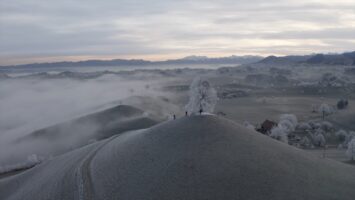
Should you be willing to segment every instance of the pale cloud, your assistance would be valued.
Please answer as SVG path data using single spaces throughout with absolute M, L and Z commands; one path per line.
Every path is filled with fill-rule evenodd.
M 253 0 L 235 0 L 207 1 L 197 0 L 193 1 L 185 0 L 178 1 L 168 0 L 108 0 L 100 1 L 88 0 L 84 1 L 74 0 L 51 1 L 37 0 L 0 0 L 0 64 L 27 62 L 52 58 L 83 58 L 87 57 L 96 58 L 141 58 L 172 58 L 192 54 L 206 55 L 255 54 L 267 55 L 272 54 L 287 54 L 291 53 L 302 54 L 313 52 L 335 51 L 339 52 L 354 50 L 350 41 L 355 39 L 354 33 L 355 27 L 355 2 L 351 0 L 275 0 L 271 1 Z

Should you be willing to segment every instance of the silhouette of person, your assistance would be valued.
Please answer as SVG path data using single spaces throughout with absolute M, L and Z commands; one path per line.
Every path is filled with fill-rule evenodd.
M 200 115 L 202 115 L 203 110 L 202 107 L 199 111 Z
M 188 112 L 186 110 L 185 115 L 186 116 L 188 116 Z
M 174 121 L 176 119 L 176 115 L 174 113 L 173 117 Z

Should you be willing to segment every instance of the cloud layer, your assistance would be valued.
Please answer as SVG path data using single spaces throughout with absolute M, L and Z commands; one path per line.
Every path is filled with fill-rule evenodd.
M 216 56 L 235 54 L 303 54 L 328 51 L 339 52 L 352 50 L 355 43 L 355 3 L 351 0 L 279 0 L 267 1 L 255 0 L 251 1 L 239 0 L 204 1 L 200 0 L 191 1 L 187 0 L 176 1 L 170 0 L 115 0 L 96 1 L 92 0 L 82 1 L 69 0 L 55 1 L 31 0 L 24 1 L 18 0 L 0 0 L 0 64 L 23 63 L 35 61 L 62 60 L 68 59 L 73 60 L 92 58 L 134 58 L 161 59 L 178 57 L 193 54 Z

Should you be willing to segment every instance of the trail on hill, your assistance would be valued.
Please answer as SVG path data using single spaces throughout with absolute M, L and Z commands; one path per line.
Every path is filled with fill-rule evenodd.
M 94 187 L 93 186 L 91 174 L 91 170 L 90 165 L 94 157 L 96 156 L 97 152 L 114 139 L 120 135 L 115 135 L 117 136 L 113 136 L 106 141 L 91 152 L 88 154 L 86 158 L 82 161 L 77 169 L 76 175 L 78 187 L 78 199 L 81 200 L 88 200 L 95 199 Z

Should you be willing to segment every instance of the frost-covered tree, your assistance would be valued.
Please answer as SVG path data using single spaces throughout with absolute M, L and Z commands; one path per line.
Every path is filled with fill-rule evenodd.
M 355 138 L 354 138 L 348 143 L 348 147 L 346 153 L 351 160 L 354 160 L 355 158 Z
M 296 127 L 298 123 L 298 121 L 297 117 L 293 114 L 283 114 L 281 115 L 280 116 L 280 121 L 284 121 L 285 120 L 290 121 L 293 125 L 294 126 Z
M 348 136 L 348 133 L 344 130 L 340 130 L 335 133 L 335 134 L 339 141 L 340 142 L 344 143 L 346 140 Z
M 333 124 L 327 121 L 324 121 L 320 123 L 320 128 L 325 131 L 329 131 L 333 129 Z
M 288 143 L 288 132 L 284 127 L 280 126 L 278 126 L 274 127 L 271 131 L 270 136 L 271 137 L 277 140 L 281 141 L 285 143 Z
M 354 138 L 355 140 L 355 133 L 354 131 L 350 131 L 348 132 L 344 130 L 340 130 L 335 133 L 336 137 L 337 135 L 338 140 L 340 143 L 338 147 L 341 148 L 347 148 L 350 143 Z
M 199 77 L 196 77 L 190 86 L 190 90 L 189 92 L 190 98 L 188 103 L 186 106 L 186 110 L 190 113 L 195 114 L 200 112 L 201 111 L 205 112 L 212 113 L 216 104 L 218 100 L 217 93 L 216 91 L 208 81 L 203 79 Z
M 293 123 L 287 120 L 283 120 L 279 122 L 279 126 L 286 130 L 287 132 L 288 133 L 289 133 L 295 130 L 295 127 Z
M 297 129 L 305 131 L 307 130 L 311 130 L 312 128 L 310 124 L 305 122 L 301 122 L 303 123 L 299 123 L 297 126 Z
M 282 114 L 281 116 L 280 114 L 279 126 L 281 126 L 285 129 L 286 129 L 288 133 L 289 133 L 295 130 L 296 126 L 298 125 L 298 121 L 297 117 L 293 114 Z
M 319 129 L 319 130 L 316 131 L 313 136 L 313 140 L 315 145 L 320 147 L 324 147 L 326 144 L 326 140 L 324 136 L 324 132 L 323 131 Z
M 325 116 L 329 115 L 333 113 L 333 108 L 327 104 L 323 103 L 324 104 L 321 104 L 318 111 L 320 111 L 318 112 L 322 114 L 323 121 L 325 117 Z
M 313 129 L 319 129 L 321 126 L 322 125 L 318 122 L 314 121 L 308 121 L 308 123 L 311 127 Z
M 348 133 L 344 142 L 344 145 L 347 146 L 349 145 L 347 144 L 349 144 L 351 140 L 355 138 L 355 132 L 353 131 L 349 131 L 349 133 Z
M 248 129 L 253 130 L 255 130 L 255 126 L 254 126 L 247 121 L 244 121 L 243 125 Z
M 282 114 L 281 116 L 280 114 L 280 119 L 278 125 L 271 130 L 270 137 L 275 138 L 273 139 L 279 140 L 283 142 L 288 143 L 288 135 L 295 130 L 296 126 L 298 125 L 298 121 L 296 116 L 293 114 Z

